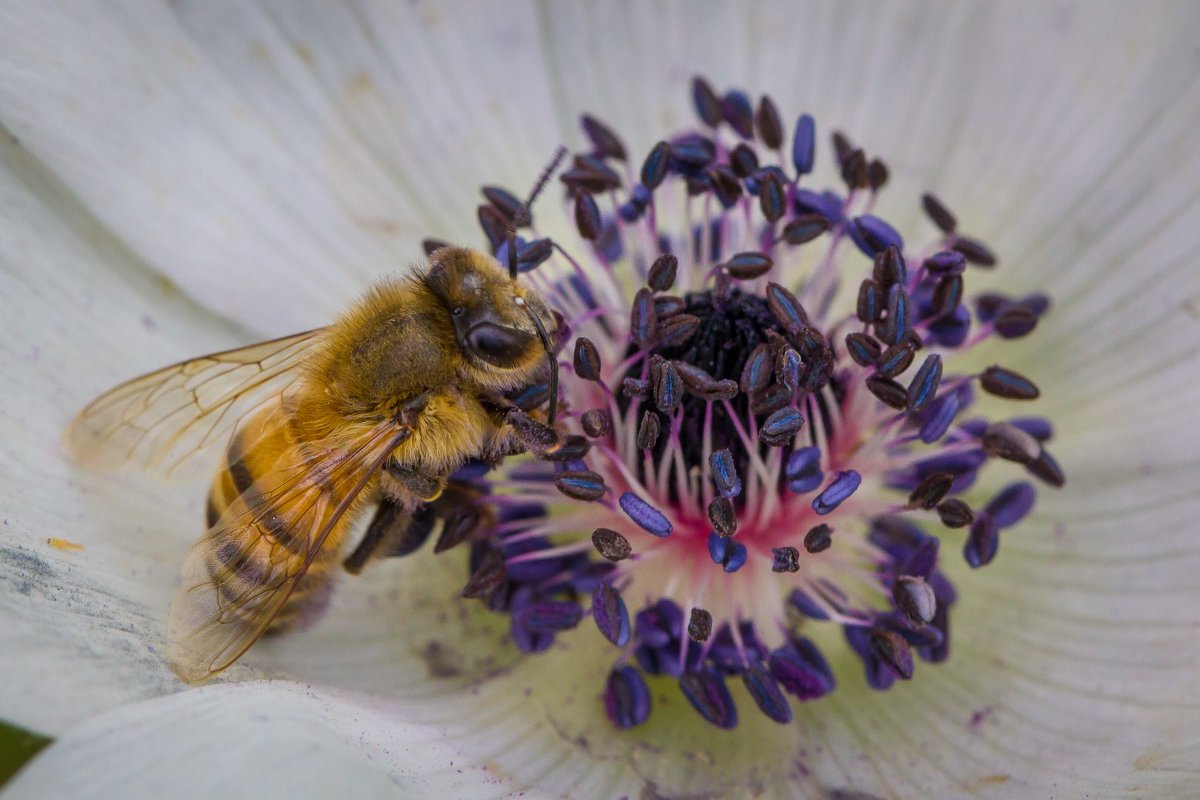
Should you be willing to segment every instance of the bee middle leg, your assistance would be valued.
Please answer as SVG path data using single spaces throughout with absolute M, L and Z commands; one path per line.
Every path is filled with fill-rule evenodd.
M 448 476 L 428 473 L 409 465 L 390 460 L 384 467 L 386 477 L 384 483 L 385 492 L 400 502 L 427 503 L 435 500 L 443 493 Z
M 437 520 L 437 515 L 430 505 L 442 495 L 448 477 L 423 472 L 410 466 L 391 460 L 385 465 L 383 477 L 383 497 L 377 510 L 362 539 L 354 550 L 343 562 L 345 569 L 352 574 L 359 574 L 373 556 L 388 557 L 406 555 L 418 549 L 427 539 Z
M 399 498 L 394 495 L 394 485 L 387 488 L 362 540 L 344 562 L 345 570 L 357 575 L 373 557 L 386 558 L 408 555 L 421 547 L 440 524 L 441 532 L 434 552 L 439 553 L 491 530 L 495 523 L 495 515 L 487 505 L 478 502 L 482 496 L 481 490 L 468 482 L 452 479 L 443 481 L 444 491 L 434 500 L 413 506 L 411 497 Z
M 428 538 L 437 520 L 436 515 L 430 507 L 424 505 L 413 510 L 388 497 L 384 497 L 359 544 L 343 562 L 344 568 L 352 574 L 359 574 L 373 556 L 388 557 L 408 555 L 421 547 Z

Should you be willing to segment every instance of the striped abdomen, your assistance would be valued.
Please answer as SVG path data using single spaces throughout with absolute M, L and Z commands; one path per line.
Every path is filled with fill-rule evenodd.
M 236 618 L 247 618 L 258 606 L 256 594 L 298 573 L 316 545 L 316 539 L 353 486 L 342 486 L 325 479 L 326 470 L 313 468 L 317 462 L 330 463 L 329 453 L 319 453 L 298 439 L 295 418 L 274 404 L 248 419 L 235 433 L 226 452 L 225 464 L 214 478 L 207 501 L 208 548 L 207 567 L 223 608 L 230 607 Z M 275 631 L 296 621 L 305 610 L 319 611 L 328 597 L 331 570 L 354 514 L 346 513 L 337 521 L 313 556 L 309 568 L 270 627 Z

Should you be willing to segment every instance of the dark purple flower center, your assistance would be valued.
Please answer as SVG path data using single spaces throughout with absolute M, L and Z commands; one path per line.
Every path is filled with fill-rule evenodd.
M 751 354 L 761 345 L 767 344 L 767 330 L 783 336 L 784 331 L 772 315 L 765 299 L 737 288 L 723 294 L 710 290 L 689 293 L 684 299 L 682 314 L 698 318 L 697 330 L 688 341 L 681 343 L 658 343 L 648 349 L 649 355 L 689 365 L 704 371 L 714 381 L 738 381 Z M 729 409 L 722 403 L 713 403 L 711 411 L 711 451 L 730 450 L 736 473 L 745 474 L 749 464 L 750 454 L 733 423 L 734 419 L 744 420 L 750 417 L 751 396 L 741 391 L 729 401 Z M 700 465 L 708 456 L 704 448 L 704 428 L 711 401 L 699 394 L 685 391 L 682 397 L 678 446 L 682 453 L 680 468 L 686 471 Z M 661 463 L 671 442 L 670 437 L 660 436 L 650 450 L 653 463 Z M 671 423 L 661 411 L 650 409 L 657 416 L 660 429 L 667 429 Z M 676 481 L 667 480 L 668 494 L 672 502 L 678 501 Z M 617 404 L 622 411 L 627 411 L 631 398 L 622 394 Z M 647 461 L 638 464 L 644 481 Z M 636 355 L 636 348 L 631 348 L 627 355 Z M 735 504 L 744 503 L 744 498 L 738 497 Z M 674 461 L 668 469 L 674 470 Z

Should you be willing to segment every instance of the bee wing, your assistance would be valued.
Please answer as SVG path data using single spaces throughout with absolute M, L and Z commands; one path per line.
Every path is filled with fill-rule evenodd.
M 383 424 L 349 448 L 337 451 L 327 449 L 305 463 L 284 465 L 249 488 L 193 547 L 183 565 L 183 583 L 172 605 L 168 626 L 168 660 L 177 674 L 189 683 L 201 683 L 230 666 L 267 630 L 319 554 L 330 533 L 397 446 L 411 435 L 411 429 L 392 422 Z M 287 537 L 279 537 L 270 529 L 282 515 L 288 519 Z M 339 499 L 323 487 L 344 486 L 349 491 Z
M 319 329 L 185 361 L 128 381 L 94 399 L 73 421 L 67 433 L 67 444 L 78 461 L 93 468 L 132 466 L 144 469 L 162 467 L 170 474 L 216 444 L 223 444 L 238 421 L 266 401 L 285 392 L 300 374 L 298 368 L 320 339 L 323 329 Z

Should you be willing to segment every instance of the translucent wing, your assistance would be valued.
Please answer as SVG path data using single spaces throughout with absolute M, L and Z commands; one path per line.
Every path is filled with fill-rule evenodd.
M 183 583 L 172 605 L 168 629 L 168 659 L 174 671 L 191 684 L 202 682 L 230 666 L 268 629 L 296 591 L 299 582 L 318 559 L 332 559 L 336 548 L 324 549 L 332 531 L 344 531 L 347 513 L 397 445 L 409 436 L 412 429 L 392 421 L 379 425 L 360 441 L 340 450 L 311 446 L 308 459 L 289 451 L 297 463 L 282 464 L 246 489 L 193 547 L 183 566 Z
M 80 412 L 68 429 L 67 443 L 78 461 L 92 467 L 134 466 L 145 469 L 158 467 L 171 474 L 216 444 L 224 444 L 239 420 L 269 399 L 281 395 L 299 376 L 298 368 L 321 338 L 323 328 L 181 362 L 129 381 L 99 396 Z

